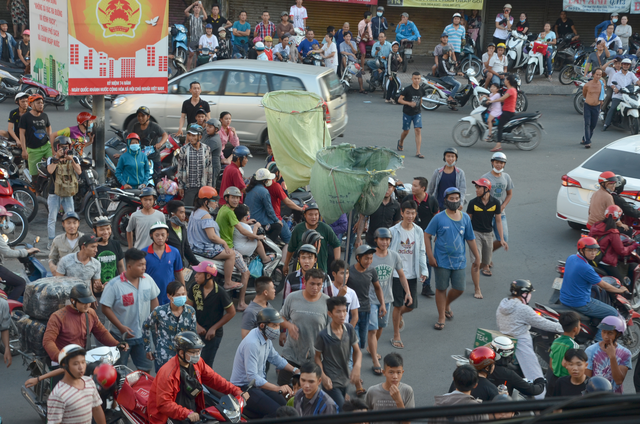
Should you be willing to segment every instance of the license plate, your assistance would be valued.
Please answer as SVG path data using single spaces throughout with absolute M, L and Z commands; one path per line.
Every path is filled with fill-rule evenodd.
M 107 212 L 113 212 L 118 209 L 119 202 L 111 202 L 107 208 Z
M 405 49 L 404 51 L 406 55 L 411 55 L 412 53 L 412 49 Z
M 556 278 L 555 278 L 553 283 L 552 286 L 553 289 L 560 290 L 562 286 L 563 280 L 563 278 L 558 277 Z

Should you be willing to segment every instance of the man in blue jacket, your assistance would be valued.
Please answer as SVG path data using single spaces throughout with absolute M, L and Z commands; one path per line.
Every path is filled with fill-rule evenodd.
M 116 172 L 116 177 L 118 181 L 122 185 L 124 189 L 137 188 L 140 186 L 146 186 L 150 178 L 150 168 L 148 159 L 140 147 L 140 137 L 135 133 L 130 133 L 126 140 L 128 147 L 126 152 L 121 155 L 118 161 Z
M 378 39 L 379 34 L 389 29 L 387 19 L 383 16 L 384 12 L 384 6 L 378 6 L 376 16 L 373 17 L 371 21 L 371 26 L 373 37 L 374 39 Z
M 608 26 L 608 25 L 613 24 L 614 26 L 614 33 L 615 31 L 615 27 L 617 27 L 618 18 L 618 14 L 619 13 L 615 12 L 610 15 L 610 19 L 606 20 L 599 24 L 595 27 L 595 40 L 599 37 L 601 33 L 605 32 Z
M 405 12 L 401 14 L 401 22 L 397 26 L 395 31 L 396 35 L 396 41 L 401 42 L 404 40 L 413 41 L 417 41 L 419 45 L 421 41 L 421 36 L 418 30 L 416 25 L 411 21 L 409 21 L 409 14 Z

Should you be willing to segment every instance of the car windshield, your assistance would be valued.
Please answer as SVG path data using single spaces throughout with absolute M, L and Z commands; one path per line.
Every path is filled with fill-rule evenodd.
M 610 171 L 628 178 L 640 179 L 640 168 L 638 165 L 640 159 L 640 155 L 635 153 L 605 148 L 596 154 L 585 163 L 582 167 L 591 170 L 601 172 L 606 171 Z
M 338 98 L 345 92 L 342 85 L 334 72 L 330 72 L 322 76 L 321 80 L 327 91 L 330 97 L 325 100 L 330 101 Z

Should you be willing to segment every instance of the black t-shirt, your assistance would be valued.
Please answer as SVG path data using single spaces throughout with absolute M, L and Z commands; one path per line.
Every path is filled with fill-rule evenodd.
M 19 122 L 19 128 L 25 130 L 25 142 L 27 148 L 35 149 L 43 146 L 50 140 L 47 132 L 47 127 L 50 127 L 50 122 L 48 116 L 44 113 L 40 114 L 40 116 L 34 116 L 31 112 L 23 114 Z
M 492 222 L 495 216 L 501 214 L 501 203 L 491 195 L 486 205 L 482 202 L 481 198 L 476 197 L 469 201 L 467 209 L 467 214 L 471 216 L 471 219 L 473 230 L 483 233 L 488 233 L 493 231 Z
M 21 117 L 19 108 L 16 108 L 10 112 L 8 122 L 13 124 L 13 130 L 19 138 L 19 125 L 20 119 Z M 27 111 L 27 113 L 30 109 L 30 107 Z
M 114 241 L 112 237 L 105 246 L 98 244 L 98 252 L 96 258 L 101 264 L 101 280 L 104 285 L 119 274 L 117 268 L 118 262 L 124 258 L 124 256 L 120 242 Z
M 391 199 L 387 205 L 381 204 L 379 208 L 374 213 L 370 215 L 368 230 L 366 236 L 367 243 L 373 246 L 373 236 L 376 230 L 382 227 L 389 228 L 397 222 L 401 220 L 401 211 L 400 205 L 397 200 Z
M 12 48 L 9 44 L 8 39 L 8 35 L 4 36 L 6 37 L 1 37 L 3 46 L 2 47 L 2 54 L 0 58 L 0 60 L 7 62 L 11 62 L 10 51 L 11 47 Z
M 414 222 L 418 225 L 425 231 L 431 220 L 439 211 L 439 206 L 436 198 L 427 194 L 425 199 L 419 203 L 415 200 L 413 195 L 411 194 L 405 197 L 400 204 L 401 205 L 406 201 L 410 200 L 414 200 L 418 205 L 417 216 Z
M 557 25 L 557 34 L 558 38 L 559 38 L 565 35 L 573 32 L 571 28 L 574 24 L 572 20 L 568 18 L 567 18 L 566 22 L 562 22 L 562 19 L 559 18 L 556 22 L 555 25 Z
M 487 378 L 479 377 L 478 380 L 478 384 L 471 392 L 471 396 L 477 399 L 480 399 L 484 402 L 488 402 L 490 401 L 499 394 L 497 387 L 491 382 Z M 449 389 L 449 394 L 455 390 L 455 386 L 453 381 Z
M 23 59 L 27 60 L 26 59 L 30 56 L 30 44 L 26 44 L 22 41 L 21 40 L 18 44 L 18 48 L 22 53 Z M 16 58 L 16 60 L 19 60 L 19 58 Z
M 220 286 L 215 283 L 213 288 L 204 299 L 203 286 L 196 283 L 187 291 L 188 299 L 194 303 L 194 307 L 196 311 L 196 319 L 198 324 L 206 330 L 210 328 L 222 318 L 226 309 L 230 307 L 233 303 L 227 292 Z M 223 337 L 223 330 L 221 326 L 216 332 L 215 337 Z
M 220 15 L 217 19 L 213 19 L 210 15 L 205 21 L 205 25 L 210 23 L 213 27 L 213 34 L 217 36 L 219 28 L 226 25 L 228 21 L 227 19 L 221 16 Z
M 423 87 L 416 89 L 411 85 L 404 88 L 401 94 L 406 102 L 415 102 L 417 106 L 413 107 L 407 105 L 403 105 L 403 114 L 413 116 L 421 113 L 421 99 L 426 93 Z
M 194 366 L 190 363 L 186 369 L 181 366 L 180 390 L 176 396 L 175 402 L 179 405 L 192 411 L 197 411 L 197 408 L 195 398 L 188 389 L 188 385 L 185 379 L 182 374 L 185 373 L 193 380 L 197 380 Z
M 524 21 L 526 22 L 518 22 L 516 29 L 519 32 L 523 34 L 527 34 L 529 32 L 528 28 L 530 28 L 529 24 L 527 20 Z M 527 32 L 524 32 L 524 29 L 527 28 Z
M 210 113 L 210 107 L 208 103 L 201 98 L 198 103 L 194 106 L 191 102 L 191 97 L 183 102 L 181 113 L 186 114 L 187 122 L 187 126 L 191 124 L 196 122 L 196 114 L 199 109 L 203 109 L 205 112 Z
M 574 385 L 571 381 L 571 376 L 563 376 L 556 381 L 553 392 L 550 396 L 554 397 L 573 396 L 582 396 L 582 392 L 586 389 L 586 385 L 589 380 L 588 376 L 583 383 L 579 385 Z

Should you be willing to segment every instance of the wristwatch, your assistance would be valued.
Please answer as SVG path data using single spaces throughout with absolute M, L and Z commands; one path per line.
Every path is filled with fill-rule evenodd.
M 292 371 L 294 375 L 295 374 L 299 374 L 300 372 L 299 368 L 295 367 L 294 367 Z

